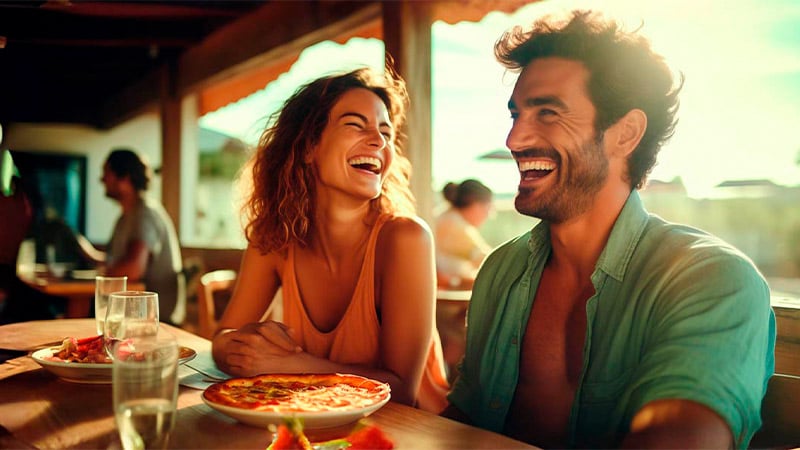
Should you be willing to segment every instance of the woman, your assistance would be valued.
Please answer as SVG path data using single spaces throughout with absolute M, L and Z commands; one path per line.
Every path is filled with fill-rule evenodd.
M 478 180 L 468 179 L 459 184 L 447 183 L 443 190 L 444 196 L 451 206 L 437 218 L 435 226 L 436 256 L 437 273 L 440 284 L 455 286 L 466 284 L 470 285 L 476 274 L 479 266 L 491 248 L 481 235 L 478 229 L 490 215 L 492 208 L 492 191 Z
M 366 68 L 344 74 L 321 78 L 299 89 L 283 106 L 264 133 L 252 162 L 252 187 L 245 207 L 248 223 L 245 231 L 249 244 L 244 254 L 237 285 L 213 341 L 213 356 L 220 369 L 238 377 L 266 373 L 352 373 L 390 383 L 393 400 L 413 406 L 420 390 L 419 405 L 438 413 L 446 404 L 442 360 L 430 351 L 438 340 L 434 324 L 434 258 L 431 231 L 414 214 L 413 197 L 409 188 L 410 164 L 398 147 L 397 134 L 404 121 L 407 96 L 404 82 L 389 69 L 385 77 L 378 77 Z M 283 322 L 260 321 L 280 286 L 283 294 Z

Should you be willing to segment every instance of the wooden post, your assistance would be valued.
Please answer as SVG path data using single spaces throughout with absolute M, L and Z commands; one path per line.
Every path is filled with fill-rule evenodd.
M 417 202 L 417 213 L 430 224 L 433 218 L 432 165 L 431 104 L 431 29 L 432 21 L 431 10 L 428 2 L 403 1 L 382 2 L 384 30 L 385 51 L 394 59 L 396 68 L 407 84 L 410 97 L 410 105 L 405 133 L 407 137 L 405 145 L 406 154 L 412 163 L 412 171 L 411 188 Z

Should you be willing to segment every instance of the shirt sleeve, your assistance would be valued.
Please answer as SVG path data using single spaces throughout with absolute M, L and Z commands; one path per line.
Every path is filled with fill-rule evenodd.
M 720 415 L 729 425 L 737 447 L 746 447 L 751 437 L 760 426 L 760 405 L 774 367 L 775 318 L 770 306 L 769 288 L 763 278 L 749 261 L 733 253 L 718 252 L 714 254 L 700 251 L 686 258 L 685 263 L 675 263 L 662 273 L 663 290 L 654 312 L 653 327 L 641 351 L 641 361 L 633 377 L 630 400 L 626 406 L 627 424 L 639 409 L 651 401 L 662 399 L 686 399 L 705 405 Z

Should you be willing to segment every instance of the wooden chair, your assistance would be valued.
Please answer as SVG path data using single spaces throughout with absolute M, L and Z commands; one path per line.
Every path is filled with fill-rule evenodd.
M 230 295 L 235 285 L 237 274 L 236 270 L 216 270 L 203 274 L 200 280 L 200 289 L 198 289 L 198 334 L 203 337 L 210 339 L 216 329 L 217 325 L 215 298 L 215 292 L 227 291 Z
M 762 427 L 754 436 L 750 444 L 750 448 L 760 448 L 783 449 L 800 447 L 800 377 L 775 373 L 770 379 L 766 395 L 762 403 Z

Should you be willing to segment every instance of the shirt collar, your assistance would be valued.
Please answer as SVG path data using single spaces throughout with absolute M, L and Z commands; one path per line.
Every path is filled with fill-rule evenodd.
M 638 191 L 633 190 L 626 201 L 612 229 L 605 247 L 600 256 L 596 265 L 596 270 L 601 270 L 617 280 L 622 281 L 633 252 L 640 239 L 648 220 L 649 215 L 642 204 Z M 551 248 L 549 228 L 547 223 L 542 221 L 533 228 L 528 243 L 529 250 L 534 253 Z
M 649 216 L 642 203 L 638 191 L 633 190 L 626 201 L 612 229 L 605 247 L 597 262 L 596 269 L 601 270 L 617 280 L 622 281 L 635 248 L 638 244 L 647 224 Z

